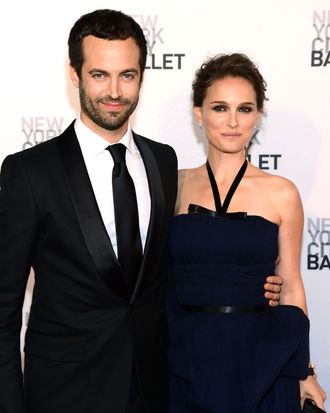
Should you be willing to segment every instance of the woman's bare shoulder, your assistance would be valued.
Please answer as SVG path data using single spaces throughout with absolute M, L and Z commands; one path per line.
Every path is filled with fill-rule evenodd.
M 254 179 L 257 185 L 262 187 L 266 192 L 271 192 L 276 191 L 278 195 L 294 195 L 298 193 L 298 190 L 296 186 L 291 180 L 287 178 L 282 176 L 269 173 L 254 166 L 250 169 L 249 177 Z
M 295 186 L 294 182 L 287 178 L 282 176 L 278 175 L 267 174 L 265 177 L 265 186 L 270 189 L 268 190 L 270 191 L 274 191 L 279 197 L 283 198 L 290 197 L 299 195 L 299 192 L 296 185 Z
M 199 177 L 202 172 L 203 168 L 203 165 L 200 166 L 195 168 L 180 169 L 178 172 L 178 179 L 179 185 L 186 181 L 194 180 L 195 179 Z

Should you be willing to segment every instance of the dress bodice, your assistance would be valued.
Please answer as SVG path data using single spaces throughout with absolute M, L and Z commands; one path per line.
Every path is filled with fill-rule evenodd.
M 183 214 L 175 217 L 172 222 L 171 234 L 169 243 L 175 277 L 176 289 L 179 301 L 186 304 L 209 305 L 257 305 L 265 302 L 263 285 L 267 276 L 273 274 L 278 251 L 277 243 L 278 229 L 277 225 L 259 216 L 248 216 L 243 220 L 229 219 L 225 217 L 217 217 L 200 214 Z
M 179 302 L 187 304 L 210 305 L 257 305 L 265 302 L 263 285 L 267 275 L 273 274 L 278 251 L 277 243 L 278 229 L 277 225 L 259 216 L 249 216 L 244 212 L 227 213 L 227 210 L 231 199 L 247 167 L 247 161 L 245 161 L 233 182 L 222 205 L 220 195 L 210 165 L 206 163 L 207 170 L 212 188 L 216 210 L 212 211 L 196 205 L 189 205 L 189 214 L 181 214 L 173 218 L 169 245 L 173 263 L 173 270 Z

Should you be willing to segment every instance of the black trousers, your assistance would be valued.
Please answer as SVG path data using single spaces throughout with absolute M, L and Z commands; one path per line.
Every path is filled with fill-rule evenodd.
M 136 371 L 134 364 L 133 366 L 131 383 L 129 397 L 127 406 L 126 411 L 126 413 L 145 413 L 145 409 L 144 408 L 140 390 L 138 383 Z

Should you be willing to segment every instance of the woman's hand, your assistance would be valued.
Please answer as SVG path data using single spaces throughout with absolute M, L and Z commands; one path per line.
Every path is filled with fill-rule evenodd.
M 306 398 L 312 399 L 319 408 L 324 409 L 324 402 L 326 399 L 326 394 L 325 392 L 318 382 L 314 376 L 309 376 L 304 380 L 300 380 L 300 384 L 301 406 L 302 408 Z

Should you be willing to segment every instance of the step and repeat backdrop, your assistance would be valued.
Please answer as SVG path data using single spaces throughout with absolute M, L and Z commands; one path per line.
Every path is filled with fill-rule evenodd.
M 258 65 L 268 84 L 266 113 L 260 128 L 254 135 L 250 158 L 251 162 L 270 173 L 282 175 L 294 181 L 300 191 L 305 211 L 305 223 L 301 265 L 306 291 L 311 322 L 311 359 L 317 366 L 320 381 L 330 395 L 330 261 L 330 187 L 329 182 L 330 162 L 330 1 L 316 0 L 253 0 L 186 2 L 170 0 L 159 2 L 152 0 L 100 1 L 74 0 L 63 5 L 37 0 L 26 1 L 6 2 L 0 27 L 2 62 L 0 66 L 1 86 L 0 164 L 7 154 L 30 148 L 61 133 L 76 116 L 79 110 L 77 91 L 71 84 L 68 74 L 67 39 L 70 28 L 80 15 L 98 8 L 114 8 L 131 15 L 143 27 L 148 43 L 148 60 L 139 105 L 131 121 L 135 131 L 150 138 L 171 144 L 177 152 L 180 168 L 193 167 L 205 162 L 207 148 L 202 133 L 194 122 L 191 107 L 191 83 L 195 72 L 205 59 L 218 53 L 243 52 L 250 56 Z M 33 274 L 31 274 L 22 317 L 26 324 L 33 285 Z

